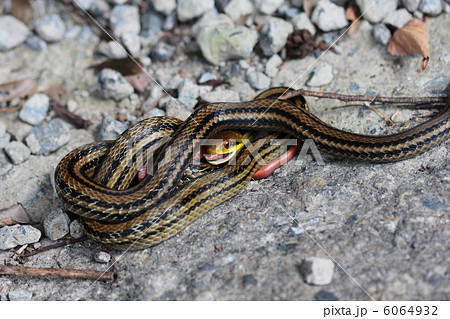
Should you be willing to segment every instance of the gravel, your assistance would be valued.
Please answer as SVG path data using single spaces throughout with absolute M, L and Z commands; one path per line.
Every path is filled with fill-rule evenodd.
M 232 0 L 230 1 L 229 1 L 224 10 L 227 15 L 230 16 L 233 21 L 236 22 L 243 17 L 247 16 L 254 12 L 254 6 L 251 0 Z
M 331 259 L 315 257 L 309 257 L 302 260 L 302 261 L 299 267 L 302 275 L 306 283 L 316 285 L 327 285 L 331 283 L 333 277 L 334 271 L 334 263 Z
M 289 34 L 293 32 L 293 27 L 291 23 L 284 20 L 280 18 L 270 18 L 263 26 L 261 29 L 261 37 L 259 45 L 264 55 L 269 57 L 279 52 L 285 45 Z
M 6 226 L 0 227 L 0 250 L 4 250 L 8 249 L 13 248 L 19 245 L 23 245 L 38 242 L 41 236 L 41 232 L 37 229 L 29 225 L 15 225 L 11 226 Z
M 164 15 L 168 15 L 176 9 L 176 1 L 174 0 L 154 0 L 153 3 L 153 5 L 156 11 L 163 13 Z
M 128 34 L 139 34 L 141 29 L 140 22 L 140 18 L 139 11 L 137 6 L 129 5 L 118 5 L 113 8 L 109 21 L 113 32 L 116 36 L 120 37 L 124 36 Z
M 17 46 L 21 44 L 25 41 L 27 37 L 30 32 L 26 25 L 19 20 L 12 16 L 6 15 L 0 17 L 0 51 L 6 51 L 12 49 Z
M 300 30 L 304 29 L 308 30 L 313 36 L 316 32 L 316 29 L 306 13 L 302 12 L 294 16 L 292 20 L 294 27 L 295 30 Z
M 104 69 L 100 71 L 97 77 L 98 82 L 98 92 L 103 98 L 112 99 L 119 101 L 126 97 L 130 96 L 134 91 L 134 89 L 130 83 L 126 80 L 122 74 L 117 71 L 110 69 Z
M 333 79 L 333 67 L 331 64 L 325 63 L 321 63 L 315 67 L 314 68 L 310 78 L 309 79 L 306 84 L 309 86 L 313 87 L 317 87 L 329 84 Z
M 320 0 L 315 7 L 311 15 L 311 21 L 315 23 L 318 27 L 320 29 L 325 32 L 331 31 L 339 29 L 346 27 L 348 23 L 345 17 L 345 11 L 343 7 L 338 6 L 327 0 Z
M 433 16 L 439 15 L 442 11 L 443 9 L 442 2 L 439 0 L 422 0 L 420 3 L 419 8 L 418 8 L 422 13 Z
M 176 51 L 175 47 L 166 43 L 167 42 L 159 41 L 154 47 L 152 51 L 152 57 L 158 60 L 163 62 L 167 61 L 172 58 Z
M 272 14 L 283 4 L 284 0 L 254 0 L 255 6 L 260 12 L 267 15 L 271 15 Z
M 385 24 L 379 24 L 374 27 L 373 32 L 374 39 L 378 42 L 386 46 L 387 46 L 391 39 L 391 31 L 387 28 Z
M 278 70 L 278 67 L 282 64 L 283 60 L 281 58 L 278 54 L 275 54 L 269 58 L 266 64 L 265 68 L 265 72 L 268 76 L 273 77 L 277 74 Z
M 383 19 L 383 23 L 385 24 L 389 24 L 397 28 L 401 28 L 405 25 L 412 20 L 412 16 L 405 8 L 391 12 Z
M 32 300 L 32 292 L 31 292 L 27 290 L 19 289 L 21 290 L 15 290 L 8 293 L 9 300 L 12 301 L 28 301 Z
M 270 87 L 271 81 L 269 77 L 263 73 L 261 72 L 256 71 L 253 69 L 248 69 L 246 73 L 246 77 L 248 81 L 253 88 L 258 90 L 262 90 L 266 89 Z
M 94 255 L 94 259 L 96 262 L 105 264 L 109 262 L 111 258 L 111 257 L 108 253 L 101 251 L 102 252 L 98 252 Z
M 12 141 L 12 142 L 5 146 L 4 150 L 7 155 L 15 165 L 18 165 L 29 159 L 31 152 L 28 148 L 27 146 L 20 142 L 16 141 Z
M 35 25 L 35 29 L 38 35 L 43 39 L 48 42 L 54 42 L 62 40 L 66 29 L 65 25 L 63 21 L 59 15 L 54 14 L 50 14 L 43 17 L 36 21 Z
M 41 155 L 47 155 L 57 150 L 69 142 L 71 136 L 69 128 L 67 124 L 63 120 L 56 118 L 43 125 L 37 126 L 32 129 L 30 133 L 26 138 L 25 141 L 27 145 L 30 149 L 32 154 Z
M 23 121 L 32 125 L 37 125 L 41 124 L 44 120 L 47 114 L 49 107 L 50 98 L 45 95 L 40 93 L 36 93 L 26 101 L 21 110 L 19 114 L 19 118 Z
M 69 231 L 72 238 L 78 239 L 84 236 L 84 231 L 81 223 L 79 220 L 75 220 L 71 222 L 69 226 Z
M 373 23 L 378 23 L 386 16 L 397 8 L 397 0 L 378 0 L 374 6 L 372 0 L 355 0 L 361 12 L 365 12 L 364 18 Z
M 45 235 L 52 240 L 58 240 L 62 238 L 69 233 L 69 228 L 70 220 L 67 214 L 63 210 L 58 208 L 50 213 L 48 215 L 45 219 L 43 223 Z
M 177 16 L 180 22 L 184 22 L 201 16 L 207 11 L 214 8 L 214 0 L 178 0 L 177 11 Z
M 98 139 L 99 141 L 106 140 L 110 140 L 117 139 L 128 127 L 128 125 L 119 121 L 118 121 L 111 116 L 110 115 L 106 115 L 103 120 L 101 127 L 98 134 Z

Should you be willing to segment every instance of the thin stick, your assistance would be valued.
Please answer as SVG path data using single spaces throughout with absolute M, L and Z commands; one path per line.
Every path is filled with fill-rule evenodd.
M 386 97 L 374 96 L 352 95 L 345 95 L 336 93 L 324 92 L 317 92 L 300 89 L 298 90 L 290 91 L 283 94 L 279 99 L 285 100 L 301 95 L 322 98 L 335 99 L 347 102 L 356 101 L 368 101 L 372 102 L 393 103 L 422 104 L 439 103 L 446 103 L 449 97 Z
M 59 277 L 63 278 L 84 279 L 99 280 L 107 282 L 111 282 L 114 281 L 114 276 L 113 272 L 77 269 L 53 268 L 39 268 L 16 266 L 12 266 L 0 265 L 0 275 L 20 275 L 36 277 Z
M 92 123 L 90 120 L 86 120 L 75 114 L 69 111 L 63 106 L 56 101 L 51 99 L 50 104 L 51 107 L 59 117 L 60 116 L 67 118 L 69 120 L 79 128 L 81 128 L 88 129 L 89 127 Z
M 41 247 L 31 252 L 27 253 L 20 253 L 11 248 L 11 250 L 13 253 L 20 257 L 29 257 L 37 254 L 43 251 L 44 251 L 64 246 L 72 244 L 79 242 L 84 241 L 88 238 L 84 237 L 83 238 L 77 239 L 72 239 L 66 240 L 62 242 L 46 246 Z

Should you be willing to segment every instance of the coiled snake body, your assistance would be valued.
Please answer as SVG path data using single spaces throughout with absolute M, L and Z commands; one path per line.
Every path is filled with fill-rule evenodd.
M 55 181 L 57 193 L 69 211 L 83 217 L 86 234 L 94 240 L 121 249 L 139 249 L 155 245 L 179 232 L 202 214 L 237 194 L 251 179 L 253 175 L 264 163 L 272 160 L 280 155 L 281 147 L 267 142 L 254 155 L 244 148 L 237 156 L 235 165 L 212 166 L 205 163 L 195 164 L 192 160 L 201 140 L 225 130 L 250 130 L 260 132 L 257 138 L 269 140 L 286 136 L 303 139 L 313 139 L 319 150 L 341 157 L 374 162 L 389 162 L 405 159 L 421 153 L 447 139 L 450 134 L 450 111 L 449 104 L 433 118 L 413 128 L 397 134 L 382 136 L 373 136 L 350 133 L 328 125 L 298 105 L 298 101 L 276 99 L 286 89 L 277 87 L 264 92 L 252 101 L 237 103 L 212 103 L 195 110 L 191 117 L 183 122 L 170 118 L 149 118 L 128 129 L 117 141 L 96 142 L 75 149 L 63 158 L 56 168 Z M 147 159 L 147 154 L 154 154 L 155 172 L 137 184 L 130 186 L 136 173 Z M 243 165 L 247 158 L 251 159 L 247 165 Z

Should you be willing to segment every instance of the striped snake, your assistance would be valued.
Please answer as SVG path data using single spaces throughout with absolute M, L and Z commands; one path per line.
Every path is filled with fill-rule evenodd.
M 286 100 L 277 99 L 286 88 L 273 88 L 262 93 L 252 101 L 237 103 L 211 103 L 195 110 L 189 119 L 183 122 L 174 118 L 160 117 L 146 119 L 129 128 L 115 141 L 96 142 L 77 148 L 64 157 L 56 168 L 55 179 L 57 193 L 69 211 L 82 217 L 86 234 L 95 241 L 121 249 L 140 249 L 155 245 L 178 233 L 202 214 L 237 194 L 263 165 L 280 156 L 282 146 L 270 143 L 272 139 L 289 138 L 312 139 L 320 150 L 336 156 L 372 162 L 389 162 L 401 160 L 417 155 L 446 140 L 450 135 L 450 103 L 433 118 L 415 127 L 396 134 L 381 136 L 371 136 L 352 133 L 337 129 L 323 122 L 305 109 L 306 103 L 303 97 Z M 235 165 L 211 165 L 206 162 L 193 161 L 194 155 L 202 140 L 226 130 L 253 131 L 251 143 L 265 141 L 255 155 L 244 147 L 236 156 Z M 150 156 L 153 172 L 138 183 L 134 181 L 136 174 Z

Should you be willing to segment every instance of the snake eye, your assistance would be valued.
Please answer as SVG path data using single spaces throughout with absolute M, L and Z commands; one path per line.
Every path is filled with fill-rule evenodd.
M 230 145 L 230 141 L 228 140 L 224 141 L 224 144 L 223 144 L 226 149 L 229 149 Z

